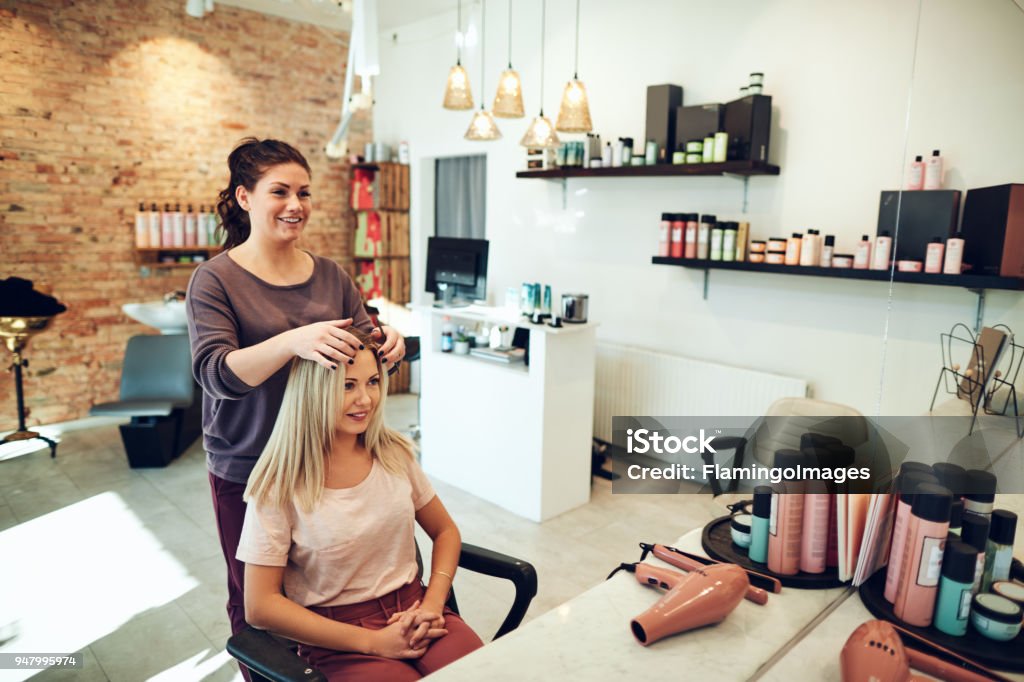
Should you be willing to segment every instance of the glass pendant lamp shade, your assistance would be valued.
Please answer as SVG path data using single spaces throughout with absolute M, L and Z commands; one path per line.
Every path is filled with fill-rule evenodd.
M 521 140 L 520 145 L 527 148 L 538 148 L 543 149 L 552 148 L 556 148 L 560 145 L 560 141 L 549 119 L 544 116 L 542 111 L 533 121 Z
M 465 134 L 465 139 L 475 141 L 488 141 L 500 139 L 502 135 L 490 113 L 482 108 L 476 112 Z
M 589 132 L 593 129 L 586 90 L 582 81 L 575 78 L 566 83 L 556 123 L 556 128 L 559 132 L 580 133 Z
M 457 64 L 451 68 L 448 76 L 443 105 L 445 109 L 456 110 L 468 110 L 473 108 L 473 101 L 468 74 L 462 64 Z
M 524 118 L 524 110 L 521 81 L 517 72 L 513 69 L 509 68 L 502 73 L 492 109 L 494 116 L 505 118 Z

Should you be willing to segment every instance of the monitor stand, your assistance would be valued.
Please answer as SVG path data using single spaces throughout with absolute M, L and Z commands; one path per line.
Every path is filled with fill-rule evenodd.
M 455 293 L 455 288 L 445 283 L 438 283 L 437 288 L 440 295 L 440 299 L 436 299 L 432 307 L 439 308 L 460 308 L 470 306 L 473 302 L 460 298 L 456 298 Z

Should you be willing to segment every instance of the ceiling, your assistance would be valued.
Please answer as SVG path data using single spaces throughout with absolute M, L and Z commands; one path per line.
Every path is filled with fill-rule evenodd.
M 337 0 L 217 0 L 217 3 L 318 25 L 335 29 L 347 29 L 351 21 L 351 8 L 352 0 L 342 0 L 340 8 Z M 432 16 L 455 10 L 458 0 L 378 0 L 379 26 L 382 31 Z M 465 9 L 479 0 L 462 0 Z

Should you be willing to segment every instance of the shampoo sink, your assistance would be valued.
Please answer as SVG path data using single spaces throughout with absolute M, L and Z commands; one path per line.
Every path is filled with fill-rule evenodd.
M 163 334 L 187 334 L 187 323 L 184 301 L 155 301 L 146 303 L 129 303 L 122 306 L 124 313 L 133 319 L 143 324 L 156 328 Z

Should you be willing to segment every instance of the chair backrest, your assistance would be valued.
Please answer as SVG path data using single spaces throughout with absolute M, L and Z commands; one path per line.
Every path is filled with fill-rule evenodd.
M 846 444 L 855 445 L 864 442 L 869 435 L 867 421 L 859 411 L 846 405 L 808 398 L 789 397 L 777 400 L 766 410 L 765 416 L 771 418 L 771 428 L 759 431 L 754 457 L 758 462 L 769 466 L 773 464 L 775 450 L 786 448 L 799 448 L 800 438 L 803 433 L 811 431 L 838 438 Z
M 194 383 L 191 371 L 191 356 L 189 338 L 186 334 L 165 335 L 138 335 L 129 339 L 125 353 L 120 386 L 120 400 L 164 400 L 173 402 L 176 406 L 183 407 L 190 406 L 193 400 Z

